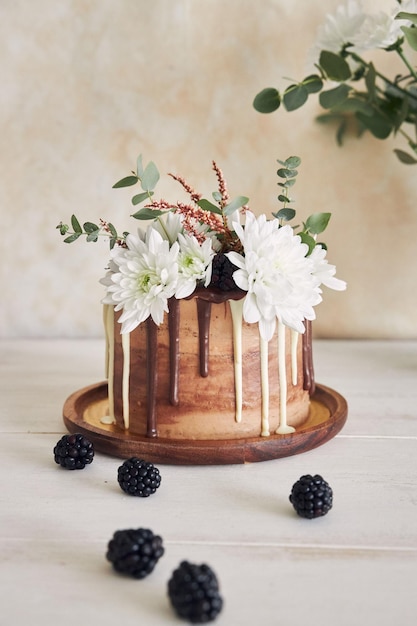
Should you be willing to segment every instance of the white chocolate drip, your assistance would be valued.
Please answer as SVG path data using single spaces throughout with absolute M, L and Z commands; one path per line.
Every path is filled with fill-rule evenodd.
M 122 392 L 122 398 L 123 414 L 124 424 L 126 431 L 129 427 L 129 388 L 130 366 L 130 333 L 126 333 L 121 335 L 122 340 L 123 360 Z
M 261 436 L 270 436 L 269 423 L 269 379 L 268 356 L 268 341 L 264 339 L 260 335 L 260 351 L 261 373 Z
M 292 379 L 292 383 L 295 387 L 297 384 L 298 375 L 297 358 L 297 352 L 299 333 L 291 328 L 291 365 Z
M 243 396 L 242 363 L 242 335 L 243 313 L 243 299 L 239 300 L 229 300 L 232 318 L 233 334 L 234 362 L 235 394 L 235 418 L 236 422 L 241 422 L 242 418 Z
M 295 429 L 287 424 L 287 387 L 286 364 L 286 351 L 285 330 L 285 326 L 278 320 L 278 354 L 279 376 L 280 403 L 279 412 L 279 425 L 276 431 L 277 434 L 287 434 L 295 432 Z
M 108 398 L 109 410 L 108 415 L 102 417 L 100 421 L 104 424 L 111 424 L 115 422 L 114 413 L 114 384 L 113 380 L 114 372 L 114 307 L 111 305 L 104 305 L 103 310 L 103 316 L 105 329 L 106 347 L 105 364 L 106 376 L 108 380 Z

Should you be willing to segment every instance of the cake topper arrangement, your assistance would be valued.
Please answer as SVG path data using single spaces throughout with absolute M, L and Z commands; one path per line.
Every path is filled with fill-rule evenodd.
M 278 177 L 281 190 L 277 198 L 283 206 L 268 219 L 265 214 L 257 216 L 249 209 L 247 196 L 230 197 L 223 173 L 214 161 L 213 168 L 217 181 L 217 188 L 209 201 L 197 192 L 180 176 L 170 174 L 189 195 L 190 202 L 173 202 L 155 199 L 155 189 L 161 175 L 153 161 L 144 166 L 141 155 L 137 160 L 136 170 L 115 183 L 115 189 L 140 184 L 141 191 L 132 197 L 133 206 L 144 205 L 132 214 L 134 219 L 151 221 L 145 230 L 139 229 L 137 233 L 119 233 L 112 223 L 102 220 L 97 224 L 85 221 L 82 226 L 75 214 L 71 218 L 71 226 L 62 222 L 57 226 L 66 243 L 71 243 L 82 237 L 93 243 L 103 236 L 109 239 L 111 257 L 106 275 L 100 280 L 107 290 L 103 302 L 122 312 L 119 318 L 122 334 L 130 332 L 150 317 L 156 325 L 161 325 L 171 299 L 186 299 L 199 289 L 212 288 L 227 292 L 237 290 L 242 292 L 242 314 L 245 322 L 258 324 L 261 338 L 267 342 L 273 337 L 277 321 L 299 333 L 304 333 L 304 320 L 314 320 L 314 307 L 322 301 L 322 285 L 337 290 L 344 290 L 347 283 L 335 277 L 336 268 L 328 262 L 326 245 L 316 239 L 327 227 L 331 213 L 314 213 L 298 226 L 289 225 L 297 213 L 291 206 L 290 190 L 295 184 L 301 159 L 295 155 L 279 162 Z
M 311 56 L 318 73 L 310 74 L 299 82 L 293 82 L 281 92 L 274 88 L 264 88 L 254 99 L 254 108 L 262 113 L 271 113 L 282 105 L 288 111 L 293 111 L 304 105 L 312 94 L 319 94 L 319 104 L 326 111 L 316 119 L 322 123 L 337 123 L 337 140 L 340 146 L 347 132 L 352 129 L 359 136 L 368 130 L 377 139 L 385 139 L 390 136 L 400 137 L 407 147 L 407 151 L 399 148 L 393 150 L 403 164 L 417 164 L 417 74 L 416 63 L 410 62 L 411 55 L 417 51 L 417 0 L 397 0 L 388 12 L 365 13 L 359 0 L 349 0 L 343 5 L 339 6 L 334 14 L 328 14 L 320 28 Z M 400 69 L 394 68 L 395 75 L 390 78 L 377 62 L 366 58 L 369 51 L 382 50 L 400 59 Z

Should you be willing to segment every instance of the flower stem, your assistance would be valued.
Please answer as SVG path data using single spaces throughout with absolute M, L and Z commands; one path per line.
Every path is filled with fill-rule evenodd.
M 399 86 L 399 84 L 393 82 L 380 72 L 374 68 L 375 74 L 388 85 L 392 86 L 394 88 L 400 92 L 405 96 L 409 98 L 413 99 L 417 101 L 417 96 L 411 92 Z M 361 64 L 366 68 L 369 69 L 370 65 L 366 62 L 357 54 L 353 52 L 349 52 L 350 56 L 356 61 Z M 411 75 L 415 76 L 415 72 L 413 70 Z M 407 68 L 411 70 L 407 63 Z
M 410 63 L 409 62 L 404 53 L 401 47 L 397 48 L 396 49 L 396 50 L 398 54 L 408 69 L 410 73 L 417 82 L 417 73 Z

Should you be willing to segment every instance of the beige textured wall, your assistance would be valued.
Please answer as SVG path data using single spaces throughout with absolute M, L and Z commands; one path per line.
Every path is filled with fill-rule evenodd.
M 276 211 L 276 159 L 298 154 L 303 161 L 294 194 L 300 218 L 320 209 L 334 213 L 327 234 L 330 261 L 337 263 L 339 277 L 349 281 L 347 293 L 326 292 L 325 302 L 317 308 L 316 335 L 336 337 L 417 337 L 416 283 L 417 167 L 400 165 L 391 154 L 393 144 L 368 137 L 349 141 L 343 149 L 336 147 L 332 130 L 325 131 L 312 120 L 319 109 L 316 101 L 297 112 L 261 116 L 252 109 L 252 97 L 264 86 L 285 87 L 284 75 L 300 79 L 305 75 L 307 53 L 325 13 L 339 5 L 339 0 L 71 0 L 0 0 L 1 100 L 0 204 L 2 241 L 0 330 L 1 336 L 101 336 L 100 320 L 102 288 L 98 283 L 108 259 L 106 244 L 63 244 L 54 226 L 75 212 L 83 220 L 105 217 L 124 228 L 133 230 L 138 224 L 129 218 L 131 190 L 111 190 L 112 184 L 132 168 L 140 151 L 147 160 L 154 160 L 162 172 L 180 172 L 197 188 L 208 194 L 215 188 L 210 165 L 214 158 L 225 172 L 231 193 L 248 195 L 258 212 Z M 174 187 L 161 185 L 161 195 L 170 194 Z M 379 1 L 380 8 L 392 3 Z

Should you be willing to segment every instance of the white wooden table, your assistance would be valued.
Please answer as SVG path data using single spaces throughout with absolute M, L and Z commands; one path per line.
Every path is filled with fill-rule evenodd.
M 316 341 L 314 353 L 317 381 L 339 391 L 349 402 L 349 416 L 344 430 L 331 442 L 305 454 L 265 463 L 232 466 L 200 467 L 160 466 L 163 481 L 156 495 L 146 499 L 128 497 L 120 490 L 115 475 L 122 460 L 98 454 L 86 470 L 69 472 L 54 464 L 52 449 L 65 430 L 61 417 L 63 401 L 75 390 L 103 379 L 103 343 L 99 340 L 19 341 L 0 342 L 0 463 L 0 622 L 1 626 L 91 624 L 95 626 L 180 624 L 170 609 L 165 588 L 172 571 L 182 559 L 210 564 L 218 576 L 226 605 L 214 624 L 232 626 L 301 626 L 309 623 L 324 626 L 415 626 L 417 616 L 417 341 Z M 163 536 L 166 551 L 153 573 L 141 582 L 115 574 L 105 558 L 106 547 L 115 530 L 143 526 Z M 321 473 L 334 489 L 334 507 L 326 517 L 309 521 L 296 516 L 287 498 L 293 483 L 304 473 Z

